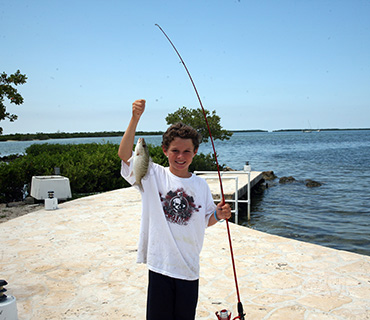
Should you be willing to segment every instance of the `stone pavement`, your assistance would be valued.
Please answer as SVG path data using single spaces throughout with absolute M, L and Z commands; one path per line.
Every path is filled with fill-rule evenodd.
M 16 297 L 19 319 L 84 319 L 88 320 L 115 319 L 145 319 L 147 272 L 145 265 L 135 263 L 140 220 L 141 202 L 140 194 L 133 188 L 117 190 L 64 203 L 55 211 L 40 210 L 0 224 L 0 279 L 8 280 L 8 294 Z M 246 319 L 303 319 L 307 320 L 356 319 L 370 319 L 370 257 L 323 247 L 267 234 L 230 223 L 241 298 L 246 314 Z M 226 231 L 226 222 L 207 229 L 201 260 L 200 293 L 196 319 L 216 319 L 214 312 L 228 307 L 233 313 L 232 318 L 236 315 L 236 295 Z

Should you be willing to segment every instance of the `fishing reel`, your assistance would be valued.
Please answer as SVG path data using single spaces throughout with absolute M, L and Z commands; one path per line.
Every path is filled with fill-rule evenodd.
M 218 311 L 215 313 L 217 317 L 218 320 L 230 320 L 231 318 L 231 312 L 225 309 L 224 309 L 219 312 Z M 234 320 L 239 319 L 244 320 L 244 313 L 242 316 L 238 316 L 232 319 Z

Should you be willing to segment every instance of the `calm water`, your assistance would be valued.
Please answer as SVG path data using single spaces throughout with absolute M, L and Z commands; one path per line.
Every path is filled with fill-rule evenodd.
M 370 255 L 370 195 L 369 191 L 370 179 L 370 131 L 327 131 L 307 133 L 296 132 L 268 133 L 235 133 L 230 141 L 216 141 L 215 144 L 218 155 L 219 162 L 238 170 L 242 169 L 245 161 L 249 161 L 253 170 L 260 171 L 272 170 L 278 177 L 292 176 L 299 182 L 290 184 L 279 184 L 277 179 L 259 196 L 253 197 L 251 222 L 242 222 L 245 226 L 270 233 L 344 250 Z M 16 153 L 22 153 L 26 147 L 34 143 L 46 143 L 45 142 L 0 142 L 0 156 Z M 50 140 L 47 143 L 77 143 L 106 142 L 119 143 L 121 137 L 112 138 L 94 138 Z M 308 188 L 302 183 L 306 179 L 312 179 L 323 183 L 322 187 Z M 157 145 L 161 143 L 161 136 L 148 136 L 145 141 Z M 200 152 L 206 153 L 211 152 L 210 143 L 200 146 Z

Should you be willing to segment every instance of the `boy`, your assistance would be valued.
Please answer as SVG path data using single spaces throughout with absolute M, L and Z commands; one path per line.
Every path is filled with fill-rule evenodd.
M 194 319 L 198 297 L 199 273 L 199 256 L 203 243 L 205 228 L 212 225 L 223 219 L 228 219 L 232 216 L 229 204 L 221 204 L 215 205 L 209 188 L 205 180 L 192 174 L 188 169 L 199 147 L 200 136 L 196 130 L 181 123 L 170 126 L 163 136 L 162 148 L 169 161 L 169 167 L 165 168 L 155 163 L 150 163 L 147 174 L 142 181 L 143 188 L 142 197 L 142 219 L 137 262 L 147 264 L 149 271 L 149 278 L 147 302 L 147 320 L 163 320 Z M 136 100 L 132 106 L 132 117 L 120 144 L 118 154 L 122 161 L 121 175 L 132 185 L 136 180 L 131 174 L 134 165 L 127 160 L 132 156 L 136 127 L 145 109 L 145 100 Z

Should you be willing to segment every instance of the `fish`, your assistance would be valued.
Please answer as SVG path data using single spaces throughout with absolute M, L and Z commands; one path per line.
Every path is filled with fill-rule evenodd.
M 141 191 L 144 192 L 144 189 L 142 184 L 142 180 L 146 175 L 148 171 L 150 159 L 149 152 L 149 150 L 147 146 L 144 138 L 139 138 L 136 145 L 133 156 L 129 159 L 128 158 L 128 162 L 134 161 L 133 162 L 133 170 L 131 174 L 131 175 L 135 176 L 135 181 L 134 186 L 138 186 Z

